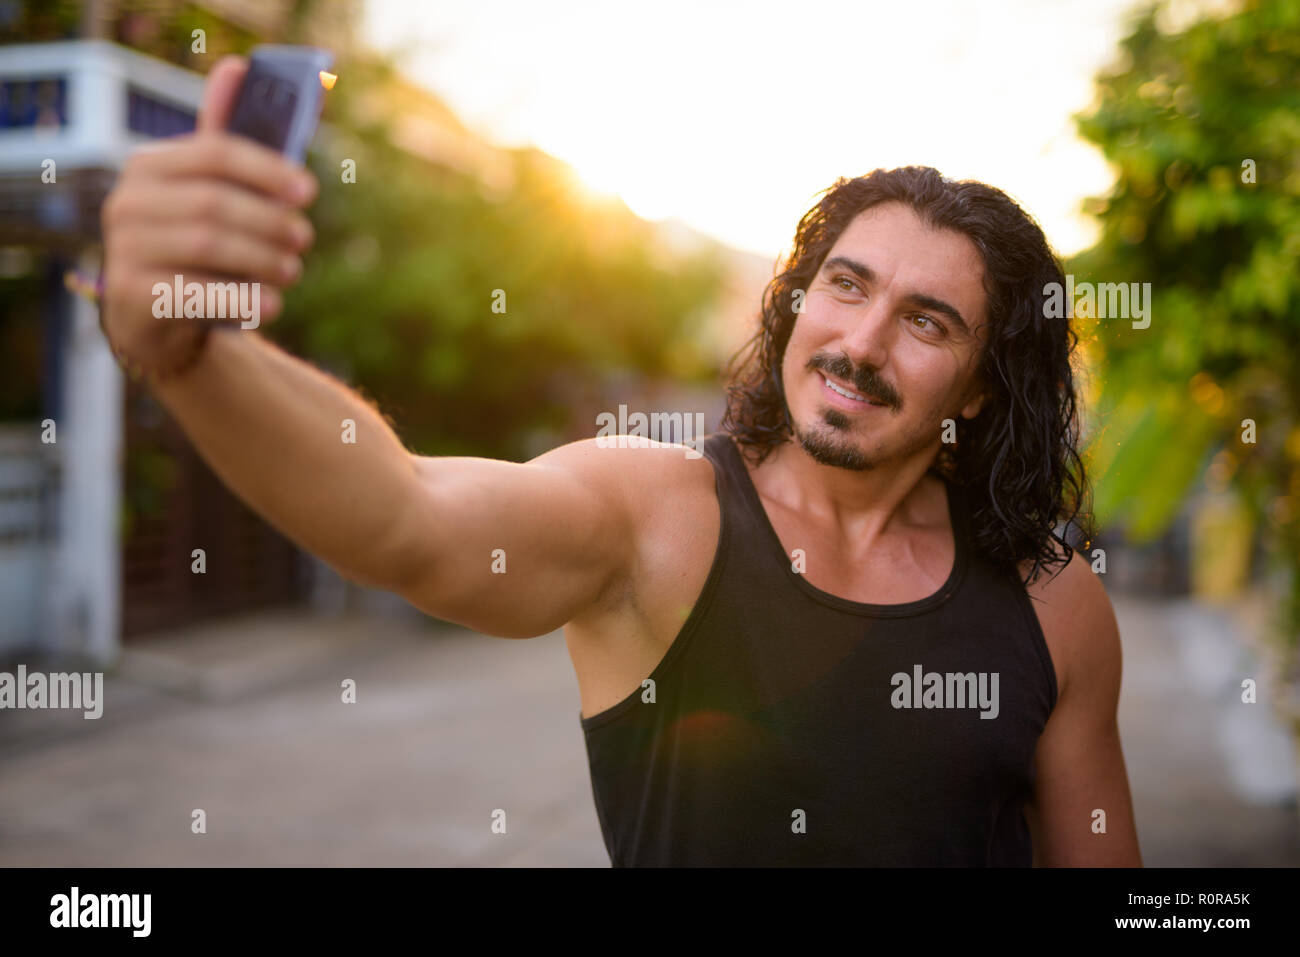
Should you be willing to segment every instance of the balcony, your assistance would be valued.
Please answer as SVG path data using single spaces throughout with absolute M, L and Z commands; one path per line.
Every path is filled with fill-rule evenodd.
M 0 47 L 0 244 L 74 248 L 99 239 L 98 207 L 132 148 L 145 141 L 192 130 L 202 90 L 201 76 L 103 40 L 85 40 Z

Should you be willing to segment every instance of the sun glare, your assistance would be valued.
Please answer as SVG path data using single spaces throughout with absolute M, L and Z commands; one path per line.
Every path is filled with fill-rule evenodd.
M 800 216 L 837 177 L 860 175 L 875 168 L 919 163 L 936 166 L 951 178 L 979 178 L 1008 191 L 1037 217 L 1060 253 L 1073 253 L 1093 240 L 1092 224 L 1078 211 L 1082 198 L 1106 191 L 1111 174 L 1098 154 L 1074 135 L 1070 116 L 1092 100 L 1092 75 L 1111 59 L 1130 0 L 1063 0 L 1056 4 L 1011 0 L 1007 15 L 993 19 L 959 0 L 919 0 L 901 7 L 866 7 L 850 0 L 811 0 L 799 6 L 664 0 L 650 17 L 631 12 L 633 8 L 573 0 L 544 5 L 489 0 L 413 7 L 393 0 L 372 0 L 367 9 L 372 43 L 406 51 L 403 69 L 438 93 L 469 124 L 502 145 L 533 144 L 571 164 L 594 194 L 615 194 L 644 219 L 677 218 L 734 246 L 772 256 L 785 246 Z M 1055 31 L 1070 37 L 1070 58 L 1039 40 Z

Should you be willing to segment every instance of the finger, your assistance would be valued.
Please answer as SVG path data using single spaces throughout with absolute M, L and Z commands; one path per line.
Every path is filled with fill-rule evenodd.
M 148 179 L 151 184 L 163 179 L 195 177 L 218 178 L 276 197 L 297 206 L 304 206 L 314 198 L 319 183 L 312 174 L 275 151 L 244 137 L 220 131 L 211 131 L 161 143 L 151 148 L 139 150 L 134 154 L 124 170 L 124 177 Z
M 163 267 L 173 272 L 191 269 L 231 274 L 242 280 L 284 285 L 294 283 L 301 274 L 302 264 L 299 258 L 253 235 L 199 223 L 175 223 L 152 225 L 135 225 L 119 232 L 111 254 L 120 256 L 123 261 Z
M 205 83 L 202 103 L 199 109 L 196 126 L 197 131 L 206 132 L 225 129 L 228 125 L 244 79 L 248 70 L 248 61 L 241 56 L 229 55 L 219 59 L 210 70 Z
M 244 232 L 282 248 L 282 252 L 302 252 L 314 241 L 314 231 L 308 218 L 289 205 L 265 198 L 242 188 L 219 181 L 181 184 L 178 180 L 162 180 L 146 191 L 127 192 L 117 199 L 113 215 L 119 221 L 163 223 L 184 223 L 205 222 L 237 232 Z

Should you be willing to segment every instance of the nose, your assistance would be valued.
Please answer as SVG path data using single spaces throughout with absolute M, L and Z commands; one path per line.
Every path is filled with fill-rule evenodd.
M 856 366 L 864 366 L 878 370 L 886 366 L 896 325 L 892 320 L 893 312 L 888 303 L 882 298 L 877 298 L 867 304 L 856 316 L 856 322 L 846 335 L 841 344 L 843 350 Z

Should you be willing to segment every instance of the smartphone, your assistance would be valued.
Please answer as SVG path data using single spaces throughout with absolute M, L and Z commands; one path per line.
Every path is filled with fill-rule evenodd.
M 306 46 L 262 45 L 251 50 L 249 70 L 243 82 L 228 128 L 280 152 L 287 157 L 301 163 L 316 129 L 322 107 L 325 78 L 321 75 L 333 64 L 333 55 L 325 50 Z

